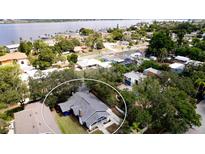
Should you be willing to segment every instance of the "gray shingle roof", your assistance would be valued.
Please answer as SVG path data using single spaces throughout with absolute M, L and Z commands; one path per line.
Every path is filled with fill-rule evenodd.
M 16 134 L 32 134 L 49 133 L 53 133 L 47 126 L 46 125 L 44 121 L 46 121 L 47 125 L 55 131 L 54 133 L 59 133 L 61 133 L 54 119 L 50 110 L 47 106 L 44 106 L 43 111 L 44 116 L 44 120 L 43 119 L 41 112 L 41 110 L 42 104 L 38 102 L 36 103 L 34 103 L 26 105 L 24 110 L 16 113 L 14 113 L 15 121 L 14 119 L 14 123 L 15 129 L 14 130 Z
M 92 93 L 86 92 L 76 92 L 75 94 L 68 99 L 68 101 L 59 104 L 59 105 L 63 113 L 72 109 L 74 113 L 76 116 L 80 116 L 83 123 L 85 123 L 87 127 L 88 127 L 99 120 L 99 119 L 103 117 L 107 117 L 109 114 L 105 111 L 109 108 L 107 106 L 94 95 Z

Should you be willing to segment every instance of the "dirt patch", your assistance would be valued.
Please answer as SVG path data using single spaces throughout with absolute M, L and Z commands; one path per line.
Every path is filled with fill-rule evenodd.
M 110 133 L 112 133 L 117 130 L 119 126 L 115 124 L 114 124 L 110 125 L 110 126 L 106 128 Z

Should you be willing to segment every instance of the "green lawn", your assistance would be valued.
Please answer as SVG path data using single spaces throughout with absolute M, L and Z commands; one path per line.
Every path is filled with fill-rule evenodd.
M 62 132 L 62 133 L 67 134 L 87 134 L 87 133 L 86 129 L 81 126 L 76 118 L 71 115 L 69 116 L 59 116 L 56 112 L 55 117 L 57 122 Z

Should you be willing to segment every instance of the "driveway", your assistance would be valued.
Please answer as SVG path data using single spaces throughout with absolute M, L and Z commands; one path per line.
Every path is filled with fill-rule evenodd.
M 205 134 L 205 100 L 201 101 L 198 105 L 197 103 L 197 107 L 196 112 L 201 115 L 201 119 L 202 117 L 201 122 L 201 126 L 199 127 L 194 127 L 188 130 L 187 134 Z

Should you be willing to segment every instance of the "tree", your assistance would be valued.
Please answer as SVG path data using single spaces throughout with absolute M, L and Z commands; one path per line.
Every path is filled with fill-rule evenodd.
M 200 79 L 200 78 L 196 80 L 195 83 L 198 88 L 197 87 L 197 91 L 198 97 L 203 97 L 205 94 L 205 79 Z
M 18 49 L 19 51 L 25 53 L 27 55 L 29 55 L 33 47 L 33 46 L 32 42 L 28 41 L 21 41 L 19 46 Z
M 81 28 L 79 31 L 81 35 L 87 36 L 94 33 L 94 30 L 86 28 Z
M 86 45 L 92 48 L 93 49 L 100 49 L 104 48 L 102 37 L 102 35 L 98 33 L 93 33 L 93 34 L 87 37 L 86 40 Z
M 74 46 L 80 46 L 81 44 L 79 40 L 75 38 L 72 38 L 71 40 Z
M 168 56 L 168 52 L 166 48 L 161 48 L 159 52 L 158 60 L 162 62 L 164 62 L 165 58 Z
M 102 40 L 98 40 L 95 45 L 96 45 L 96 49 L 103 49 L 104 48 L 103 41 Z
M 0 104 L 4 104 L 6 105 L 10 104 L 21 103 L 25 101 L 25 100 L 28 96 L 28 91 L 27 86 L 23 83 L 19 77 L 20 73 L 18 66 L 14 65 L 15 66 L 10 65 L 12 66 L 1 66 L 0 69 L 0 74 L 1 78 L 0 83 Z
M 38 50 L 48 47 L 48 43 L 47 45 L 43 40 L 36 40 L 35 42 L 34 40 L 33 46 L 36 51 L 40 51 Z
M 35 60 L 33 65 L 36 67 L 37 67 L 42 70 L 47 68 L 51 66 L 54 62 L 56 55 L 50 48 L 47 47 L 45 48 L 40 49 L 40 50 L 39 54 L 38 59 Z
M 3 46 L 0 46 L 0 56 L 2 56 L 9 52 L 7 48 Z
M 67 69 L 65 70 L 59 71 L 55 71 L 51 73 L 49 73 L 45 78 L 45 75 L 40 72 L 39 73 L 35 79 L 31 78 L 29 78 L 29 83 L 30 99 L 35 101 L 36 100 L 42 100 L 48 92 L 58 85 L 64 82 L 72 79 L 77 78 L 77 77 L 73 70 L 69 70 Z M 45 103 L 50 107 L 52 108 L 58 103 L 66 101 L 68 98 L 68 97 L 72 95 L 72 92 L 75 92 L 77 89 L 80 84 L 81 86 L 81 82 L 77 81 L 79 82 L 71 82 L 73 83 L 63 85 L 53 91 L 51 95 L 49 95 L 49 96 Z
M 205 61 L 205 51 L 203 51 L 199 48 L 196 47 L 182 46 L 178 48 L 177 48 L 175 52 L 177 55 L 186 56 L 187 56 L 192 59 L 194 60 Z
M 141 72 L 145 70 L 146 69 L 151 67 L 156 69 L 160 69 L 160 65 L 156 62 L 151 60 L 147 60 L 143 61 L 143 62 L 139 67 L 139 71 L 141 71 Z
M 123 31 L 120 29 L 114 29 L 111 33 L 111 35 L 114 41 L 115 40 L 122 40 L 123 38 Z
M 189 77 L 179 76 L 178 74 L 170 72 L 163 72 L 160 77 L 160 80 L 163 85 L 168 86 L 175 87 L 185 92 L 190 96 L 193 98 L 195 98 L 196 94 L 196 89 L 195 89 L 193 81 Z
M 173 31 L 177 34 L 178 40 L 177 38 L 178 45 L 181 45 L 183 43 L 183 39 L 185 34 L 190 33 L 197 30 L 197 27 L 193 24 L 189 22 L 184 22 L 177 24 Z
M 74 63 L 77 63 L 78 59 L 78 55 L 74 54 L 70 54 L 72 55 L 68 55 L 67 58 L 68 62 L 76 64 Z
M 150 55 L 154 55 L 155 56 L 160 57 L 165 50 L 166 50 L 167 53 L 169 53 L 173 50 L 174 44 L 174 43 L 169 35 L 169 33 L 168 32 L 160 31 L 154 33 L 152 39 L 151 37 L 150 43 L 148 47 L 148 49 L 146 53 L 146 54 Z
M 139 86 L 134 88 L 134 91 L 138 94 L 139 98 L 139 105 L 138 103 L 139 107 L 141 103 L 140 99 L 144 98 L 144 99 L 149 101 L 144 101 L 150 103 L 150 105 L 147 105 L 147 108 L 144 107 L 145 110 L 148 111 L 152 118 L 151 122 L 148 126 L 148 132 L 153 133 L 161 133 L 165 132 L 172 133 L 183 133 L 187 131 L 190 127 L 195 126 L 199 126 L 201 125 L 200 120 L 200 115 L 197 114 L 195 110 L 195 102 L 183 91 L 175 87 L 160 85 L 159 81 L 155 79 L 151 78 L 148 78 L 139 84 Z
M 8 132 L 8 126 L 7 122 L 0 118 L 0 134 L 7 134 Z
M 60 53 L 68 51 L 73 51 L 75 46 L 73 42 L 72 40 L 65 39 L 61 39 L 59 42 L 54 45 L 55 49 L 57 49 L 58 53 Z M 75 40 L 74 42 L 77 43 Z

